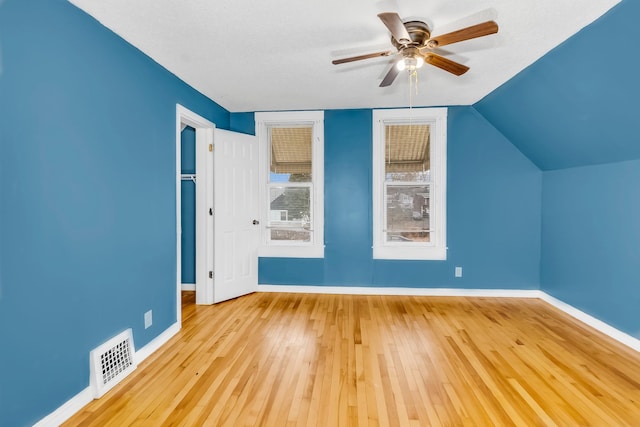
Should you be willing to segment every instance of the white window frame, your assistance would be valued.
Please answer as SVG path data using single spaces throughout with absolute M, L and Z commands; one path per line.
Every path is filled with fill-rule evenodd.
M 373 110 L 373 251 L 373 259 L 440 260 L 446 260 L 447 256 L 446 235 L 446 215 L 447 115 L 447 108 L 414 108 L 410 109 Z M 385 222 L 385 202 L 384 198 L 385 170 L 385 125 L 402 124 L 412 124 L 430 124 L 430 168 L 431 172 L 430 193 L 430 217 L 431 237 L 430 242 L 387 242 L 384 226 Z
M 268 257 L 324 258 L 324 111 L 297 111 L 295 112 L 259 112 L 255 113 L 256 134 L 259 139 L 259 162 L 260 210 L 261 244 L 259 250 L 259 256 Z M 268 239 L 269 209 L 269 172 L 271 157 L 270 153 L 269 130 L 270 126 L 297 126 L 306 124 L 312 126 L 312 170 L 311 201 L 312 226 L 310 242 L 300 242 L 272 241 Z M 291 186 L 297 186 L 294 182 Z

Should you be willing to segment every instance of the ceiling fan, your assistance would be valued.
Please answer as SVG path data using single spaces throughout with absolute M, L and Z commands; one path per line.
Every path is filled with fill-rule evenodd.
M 394 65 L 383 79 L 379 86 L 384 87 L 391 85 L 401 71 L 406 69 L 413 72 L 425 63 L 435 66 L 453 74 L 459 76 L 467 72 L 469 67 L 446 58 L 433 52 L 434 49 L 450 44 L 498 33 L 498 24 L 493 21 L 488 21 L 432 38 L 430 29 L 424 22 L 418 21 L 403 22 L 398 14 L 394 12 L 385 12 L 377 15 L 391 33 L 391 42 L 397 51 L 390 50 L 368 54 L 333 60 L 332 64 L 340 64 L 395 54 L 396 58 L 392 61 Z

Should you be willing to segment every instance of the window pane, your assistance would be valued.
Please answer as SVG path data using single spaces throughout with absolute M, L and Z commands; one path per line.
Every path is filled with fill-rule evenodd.
M 271 152 L 270 171 L 270 182 L 312 182 L 312 125 L 307 126 L 287 127 L 269 127 L 270 137 Z
M 279 240 L 300 241 L 309 242 L 311 234 L 310 195 L 310 187 L 299 187 L 273 186 L 269 188 L 270 194 L 270 202 L 269 225 L 271 233 L 271 240 Z
M 270 240 L 275 241 L 292 241 L 311 242 L 311 235 L 310 231 L 304 231 L 284 229 L 270 229 Z
M 430 242 L 430 194 L 428 185 L 418 186 L 387 185 L 385 196 L 386 230 L 386 240 L 390 242 Z
M 278 173 L 270 172 L 269 177 L 269 182 L 274 183 L 299 182 L 311 182 L 311 173 Z
M 385 125 L 385 182 L 396 182 L 400 181 L 409 182 L 422 182 L 429 181 L 430 165 L 430 125 L 426 124 L 396 124 L 392 125 Z

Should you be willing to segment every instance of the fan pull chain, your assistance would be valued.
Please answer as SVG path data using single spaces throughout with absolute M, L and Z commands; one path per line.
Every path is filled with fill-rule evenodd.
M 413 129 L 413 114 L 412 108 L 413 102 L 413 98 L 414 90 L 416 95 L 418 94 L 418 74 L 416 69 L 409 71 L 409 96 L 410 118 L 410 136 Z

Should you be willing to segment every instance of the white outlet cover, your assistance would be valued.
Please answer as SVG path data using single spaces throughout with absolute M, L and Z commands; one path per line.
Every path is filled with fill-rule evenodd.
M 455 277 L 462 277 L 462 267 L 455 267 Z
M 148 310 L 144 315 L 144 319 L 145 329 L 149 328 L 152 324 L 152 310 Z

